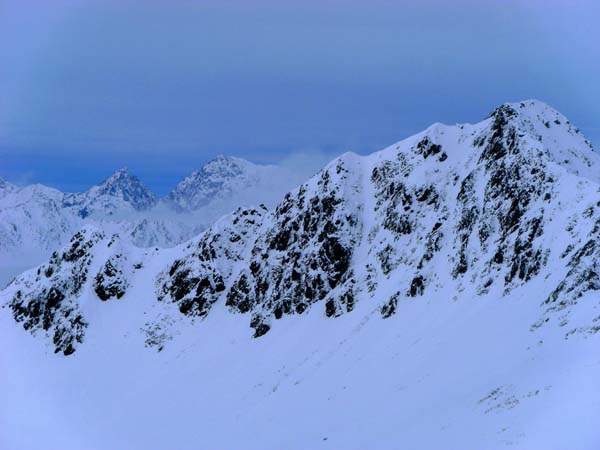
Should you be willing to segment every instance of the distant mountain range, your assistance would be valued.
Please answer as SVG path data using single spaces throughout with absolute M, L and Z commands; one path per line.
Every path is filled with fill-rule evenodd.
M 266 204 L 273 205 L 276 199 L 295 186 L 298 177 L 290 174 L 289 170 L 273 165 L 260 165 L 235 157 L 218 156 L 182 181 L 164 198 L 160 198 L 146 187 L 137 177 L 124 168 L 117 171 L 103 182 L 82 193 L 66 193 L 40 184 L 18 187 L 0 179 L 0 266 L 0 282 L 26 268 L 39 263 L 55 249 L 65 244 L 76 231 L 87 224 L 94 224 L 110 232 L 118 232 L 139 247 L 169 247 L 180 243 L 203 230 L 221 216 L 242 205 Z

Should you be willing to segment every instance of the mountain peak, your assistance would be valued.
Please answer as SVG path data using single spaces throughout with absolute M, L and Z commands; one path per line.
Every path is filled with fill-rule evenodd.
M 487 118 L 492 118 L 496 119 L 500 117 L 507 121 L 515 123 L 524 123 L 522 122 L 538 123 L 548 129 L 552 124 L 557 125 L 569 125 L 570 121 L 558 111 L 542 101 L 534 99 L 530 99 L 519 102 L 505 103 L 497 107 L 489 114 Z
M 126 176 L 131 176 L 130 172 L 128 167 L 125 166 L 115 171 L 111 177 Z
M 127 167 L 123 167 L 117 170 L 100 184 L 101 185 L 118 182 L 122 182 L 126 180 L 138 180 L 136 176 L 130 173 L 129 169 Z
M 522 142 L 519 146 L 513 146 L 521 152 L 531 152 L 530 157 L 535 158 L 545 155 L 548 160 L 563 167 L 572 173 L 600 183 L 600 156 L 593 149 L 592 145 L 583 135 L 564 115 L 540 100 L 527 100 L 516 103 L 505 103 L 494 110 L 487 118 L 492 121 L 490 126 L 481 136 L 482 142 L 488 133 L 491 139 L 500 140 L 507 137 L 514 142 L 516 138 Z
M 92 214 L 110 215 L 127 210 L 129 206 L 138 211 L 146 210 L 157 204 L 157 196 L 152 192 L 135 176 L 130 173 L 128 169 L 124 167 L 116 171 L 101 183 L 92 187 L 88 191 L 81 193 L 64 195 L 63 206 L 68 207 L 76 207 L 78 210 L 78 215 L 83 218 L 87 217 Z
M 127 167 L 123 167 L 115 172 L 102 183 L 90 189 L 89 193 L 93 192 L 97 195 L 107 195 L 120 198 L 129 203 L 137 210 L 142 210 L 150 208 L 156 204 L 157 199 L 155 194 L 150 191 L 141 181 L 138 177 L 130 173 Z
M 208 164 L 219 161 L 230 161 L 238 159 L 241 159 L 232 156 L 228 156 L 223 154 L 218 154 L 207 163 Z
M 234 191 L 254 186 L 261 180 L 260 173 L 271 166 L 261 166 L 241 158 L 222 155 L 218 155 L 180 182 L 169 195 L 169 199 L 182 209 L 196 210 L 208 204 L 217 197 L 231 195 Z
M 504 109 L 510 109 L 517 113 L 533 114 L 532 113 L 538 114 L 541 112 L 550 112 L 556 114 L 561 114 L 553 108 L 546 103 L 540 100 L 536 99 L 527 99 L 522 101 L 516 102 L 508 102 L 504 103 L 496 108 L 490 115 L 493 115 L 496 111 Z
M 496 120 L 500 118 L 504 120 L 520 127 L 525 131 L 535 131 L 536 138 L 543 137 L 549 134 L 555 135 L 561 133 L 578 136 L 585 147 L 591 147 L 591 143 L 584 138 L 579 129 L 574 126 L 562 113 L 540 100 L 531 99 L 519 102 L 511 103 L 506 103 L 498 107 L 488 115 L 488 119 L 492 118 Z
M 197 172 L 210 173 L 220 173 L 225 176 L 237 175 L 252 167 L 256 167 L 256 165 L 249 161 L 239 157 L 227 156 L 220 154 L 208 162 Z

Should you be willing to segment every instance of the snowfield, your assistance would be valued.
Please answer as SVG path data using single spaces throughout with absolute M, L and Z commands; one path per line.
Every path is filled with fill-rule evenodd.
M 229 314 L 223 307 L 214 309 L 212 318 L 185 330 L 160 353 L 144 351 L 142 339 L 135 333 L 142 322 L 127 323 L 128 301 L 145 301 L 141 295 L 109 305 L 90 340 L 72 357 L 55 356 L 11 324 L 9 314 L 2 314 L 2 402 L 0 406 L 2 449 L 60 449 L 335 448 L 498 448 L 593 449 L 598 447 L 598 381 L 600 373 L 597 338 L 567 340 L 553 329 L 534 334 L 528 330 L 539 309 L 539 299 L 512 298 L 499 301 L 475 299 L 453 304 L 444 296 L 402 304 L 395 316 L 386 321 L 366 305 L 336 320 L 327 319 L 316 309 L 305 315 L 286 317 L 271 333 L 253 340 L 243 316 Z
M 600 414 L 600 158 L 567 118 L 538 100 L 502 105 L 481 123 L 450 126 L 439 124 L 370 156 L 344 154 L 273 207 L 239 208 L 187 242 L 169 249 L 141 248 L 117 232 L 89 224 L 44 264 L 19 276 L 0 293 L 0 400 L 0 449 L 148 449 L 249 448 L 332 449 L 445 448 L 599 449 L 597 418 Z

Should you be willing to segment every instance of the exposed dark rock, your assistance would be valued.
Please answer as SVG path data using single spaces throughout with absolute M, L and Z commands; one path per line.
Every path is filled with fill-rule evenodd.
M 103 301 L 105 301 L 115 297 L 119 300 L 124 295 L 128 286 L 128 282 L 125 277 L 122 267 L 124 257 L 121 255 L 115 255 L 106 262 L 97 274 L 94 280 L 94 290 L 99 298 Z
M 424 159 L 427 159 L 429 156 L 438 154 L 441 150 L 441 145 L 435 144 L 426 136 L 422 140 L 418 142 L 415 148 L 415 153 L 422 155 Z
M 261 209 L 238 209 L 231 218 L 231 223 L 216 231 L 211 230 L 202 235 L 189 255 L 172 263 L 168 271 L 159 276 L 159 288 L 157 293 L 159 300 L 176 303 L 181 314 L 190 316 L 205 317 L 212 306 L 226 290 L 225 281 L 230 275 L 233 264 L 241 259 L 250 238 L 261 222 L 265 210 Z M 226 293 L 226 304 L 242 313 L 248 312 L 251 307 L 249 296 L 250 292 L 246 275 L 242 275 L 238 284 Z
M 266 322 L 264 317 L 260 315 L 255 315 L 252 319 L 250 325 L 255 331 L 253 335 L 254 339 L 260 337 L 266 334 L 270 330 L 270 326 Z
M 422 275 L 417 275 L 411 282 L 409 291 L 408 295 L 412 297 L 416 297 L 418 295 L 423 295 L 424 291 L 425 285 L 424 279 Z
M 382 306 L 381 310 L 381 314 L 384 319 L 390 317 L 396 313 L 397 305 L 399 300 L 401 296 L 401 292 L 397 292 L 391 296 L 389 300 Z

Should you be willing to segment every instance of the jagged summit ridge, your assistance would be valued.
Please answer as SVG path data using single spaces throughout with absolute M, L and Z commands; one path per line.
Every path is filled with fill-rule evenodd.
M 109 214 L 113 214 L 124 208 L 131 208 L 137 211 L 141 211 L 148 210 L 157 204 L 157 196 L 149 190 L 138 178 L 130 173 L 126 167 L 118 170 L 103 182 L 91 188 L 86 192 L 78 194 L 69 194 L 65 196 L 64 207 L 74 207 L 79 208 L 79 214 L 84 218 L 88 215 L 95 213 L 103 214 L 108 211 Z
M 148 262 L 135 278 L 154 281 L 136 285 L 122 262 L 140 254 L 121 243 L 119 255 L 108 261 L 106 253 L 119 236 L 105 237 L 85 248 L 90 268 L 103 267 L 86 279 L 111 279 L 109 286 L 118 286 L 119 301 L 127 301 L 132 295 L 155 298 L 153 304 L 171 324 L 183 318 L 207 318 L 217 305 L 232 313 L 247 314 L 255 338 L 264 335 L 285 315 L 301 315 L 316 308 L 328 317 L 337 317 L 361 308 L 377 308 L 384 319 L 394 316 L 402 303 L 417 298 L 438 298 L 441 292 L 453 293 L 451 300 L 459 301 L 477 297 L 496 299 L 510 295 L 525 295 L 534 286 L 539 310 L 532 330 L 559 319 L 573 333 L 593 327 L 588 321 L 569 321 L 570 311 L 580 309 L 581 301 L 600 286 L 597 268 L 600 257 L 596 236 L 600 227 L 599 186 L 592 175 L 598 161 L 585 139 L 560 115 L 542 103 L 534 101 L 502 105 L 480 124 L 449 126 L 439 124 L 372 155 L 363 156 L 347 153 L 331 162 L 321 172 L 288 194 L 270 211 L 260 208 L 238 209 L 193 240 L 171 252 L 153 251 L 140 258 Z M 32 299 L 42 311 L 50 291 L 39 292 L 41 283 L 54 289 L 73 303 L 76 294 L 64 293 L 60 286 L 71 285 L 72 269 L 53 268 L 51 277 L 45 277 L 48 264 L 16 280 L 2 294 L 18 318 L 26 317 Z M 220 159 L 209 172 L 222 174 L 222 166 L 230 167 L 230 161 Z M 74 334 L 84 343 L 85 329 Z M 75 351 L 79 339 L 69 343 Z
M 97 187 L 97 193 L 100 195 L 109 195 L 121 197 L 124 201 L 129 203 L 137 210 L 143 210 L 148 209 L 155 205 L 157 201 L 156 195 L 149 190 L 136 176 L 131 174 L 127 168 L 122 168 L 117 171 L 110 177 Z M 96 190 L 94 187 L 92 190 Z
M 497 121 L 504 121 L 513 124 L 520 134 L 524 134 L 530 137 L 529 145 L 539 151 L 543 152 L 552 160 L 576 175 L 585 177 L 600 183 L 600 176 L 597 169 L 600 165 L 600 157 L 594 150 L 591 144 L 573 124 L 562 114 L 546 104 L 538 100 L 528 100 L 522 102 L 505 104 L 498 108 L 490 114 L 490 119 Z

